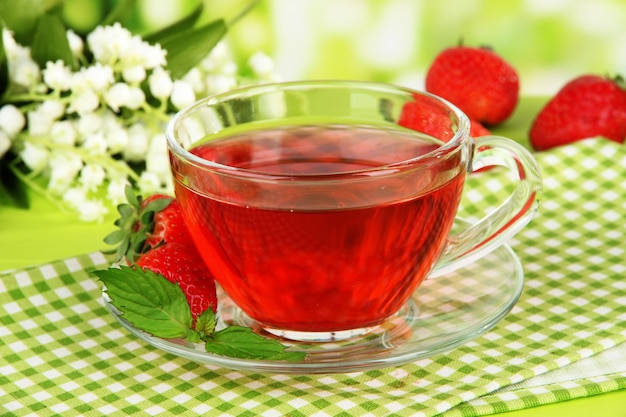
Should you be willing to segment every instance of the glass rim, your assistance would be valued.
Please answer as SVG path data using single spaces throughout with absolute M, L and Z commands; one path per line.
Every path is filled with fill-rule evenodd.
M 269 179 L 294 178 L 331 178 L 357 175 L 415 166 L 426 160 L 438 159 L 440 155 L 447 154 L 452 150 L 460 148 L 464 141 L 471 140 L 470 131 L 470 122 L 468 116 L 456 106 L 445 99 L 428 92 L 383 82 L 340 80 L 308 80 L 267 83 L 245 86 L 199 99 L 180 110 L 171 118 L 166 127 L 165 133 L 168 149 L 181 159 L 201 168 L 221 172 L 230 175 L 248 177 L 252 174 L 257 178 L 264 177 Z M 258 96 L 264 93 L 317 88 L 353 89 L 373 92 L 378 91 L 396 94 L 426 96 L 438 102 L 450 110 L 458 118 L 458 126 L 452 138 L 440 145 L 432 151 L 407 159 L 372 167 L 356 170 L 325 173 L 274 173 L 258 170 L 236 167 L 211 161 L 198 156 L 183 147 L 175 138 L 175 131 L 180 122 L 200 108 L 213 106 L 237 98 Z M 410 133 L 411 129 L 406 127 L 406 131 Z M 367 126 L 365 122 L 361 126 Z

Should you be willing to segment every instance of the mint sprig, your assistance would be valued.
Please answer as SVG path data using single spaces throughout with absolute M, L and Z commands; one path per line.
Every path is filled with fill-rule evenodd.
M 123 318 L 137 328 L 156 337 L 169 339 L 180 338 L 195 343 L 204 342 L 207 352 L 240 359 L 261 359 L 299 361 L 304 359 L 306 353 L 286 351 L 287 347 L 275 340 L 267 339 L 259 335 L 247 327 L 232 326 L 216 331 L 217 318 L 213 310 L 207 309 L 194 322 L 190 308 L 182 289 L 162 276 L 151 271 L 125 266 L 120 266 L 92 272 L 103 284 L 112 305 L 121 312 Z

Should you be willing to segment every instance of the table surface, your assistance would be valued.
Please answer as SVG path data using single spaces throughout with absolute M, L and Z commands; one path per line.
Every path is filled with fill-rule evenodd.
M 110 213 L 102 223 L 82 223 L 69 214 L 59 212 L 53 204 L 39 196 L 33 196 L 31 210 L 22 210 L 6 207 L 0 207 L 0 270 L 17 269 L 104 249 L 106 245 L 102 242 L 102 238 L 113 229 L 113 221 L 116 217 L 116 213 Z M 601 415 L 605 417 L 623 417 L 626 412 L 626 390 L 619 390 L 609 393 L 516 411 L 504 413 L 507 417 L 546 417 L 558 416 L 581 417 L 591 415 Z M 510 129 L 518 129 L 514 124 Z

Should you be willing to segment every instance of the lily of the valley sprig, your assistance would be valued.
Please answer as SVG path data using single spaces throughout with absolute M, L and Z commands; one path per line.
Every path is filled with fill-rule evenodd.
M 76 212 L 81 220 L 97 221 L 125 198 L 124 189 L 129 183 L 142 193 L 172 192 L 163 128 L 172 114 L 202 96 L 229 90 L 245 82 L 222 37 L 226 31 L 226 24 L 220 19 L 195 29 L 184 29 L 193 23 L 190 17 L 154 35 L 142 38 L 116 22 L 99 26 L 83 37 L 63 27 L 59 39 L 59 21 L 47 15 L 39 23 L 38 32 L 48 30 L 50 42 L 67 45 L 68 54 L 61 53 L 55 58 L 37 46 L 37 35 L 32 45 L 21 45 L 8 27 L 3 27 L 0 48 L 0 127 L 0 203 L 24 204 L 22 186 L 27 186 L 55 201 L 62 208 Z M 273 79 L 272 60 L 260 52 L 250 58 L 249 64 L 255 83 Z

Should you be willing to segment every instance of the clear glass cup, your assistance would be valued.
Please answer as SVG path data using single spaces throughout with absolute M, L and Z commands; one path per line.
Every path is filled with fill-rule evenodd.
M 178 113 L 169 124 L 166 132 L 176 193 L 195 244 L 218 283 L 241 310 L 267 332 L 294 340 L 331 341 L 368 333 L 397 314 L 425 278 L 433 278 L 470 263 L 497 248 L 527 224 L 536 212 L 542 187 L 539 169 L 531 154 L 516 142 L 497 136 L 482 137 L 475 141 L 469 134 L 469 120 L 458 108 L 437 96 L 387 84 L 344 81 L 308 81 L 251 86 L 201 100 Z M 508 168 L 515 178 L 512 194 L 499 207 L 460 232 L 451 233 L 468 172 L 498 165 Z

